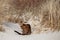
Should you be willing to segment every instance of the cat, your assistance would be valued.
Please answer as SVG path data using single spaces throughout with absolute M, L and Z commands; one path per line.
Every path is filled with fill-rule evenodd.
M 23 29 L 22 33 L 19 33 L 18 31 L 14 31 L 20 35 L 30 35 L 31 33 L 31 28 L 30 24 L 22 24 L 21 27 Z

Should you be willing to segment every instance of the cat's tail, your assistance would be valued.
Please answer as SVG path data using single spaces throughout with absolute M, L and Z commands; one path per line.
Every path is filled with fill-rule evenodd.
M 28 34 L 24 34 L 17 32 L 19 31 L 14 30 L 16 31 L 13 31 L 20 35 L 26 35 Z

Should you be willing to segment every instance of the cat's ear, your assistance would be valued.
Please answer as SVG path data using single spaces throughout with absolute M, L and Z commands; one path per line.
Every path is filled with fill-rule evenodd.
M 27 26 L 31 27 L 30 24 L 27 24 Z
M 23 26 L 26 26 L 26 24 L 23 24 Z

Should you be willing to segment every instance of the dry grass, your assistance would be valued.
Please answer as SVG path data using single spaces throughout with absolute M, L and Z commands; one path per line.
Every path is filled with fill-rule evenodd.
M 0 27 L 0 31 L 5 31 L 5 30 L 1 24 Z
M 29 21 L 32 27 L 32 29 L 35 28 L 40 28 L 40 30 L 44 30 L 43 29 L 44 28 L 52 28 L 50 29 L 54 31 L 55 30 L 60 30 L 60 0 L 1 0 L 0 3 L 0 14 L 4 16 L 11 15 L 12 15 L 13 18 L 13 15 L 16 15 L 20 18 L 24 20 L 23 21 L 28 23 Z M 5 18 L 4 20 L 6 20 Z M 14 19 L 13 20 L 14 22 Z M 21 19 L 19 19 L 19 20 L 20 20 Z M 41 28 L 42 28 L 42 29 L 41 29 Z

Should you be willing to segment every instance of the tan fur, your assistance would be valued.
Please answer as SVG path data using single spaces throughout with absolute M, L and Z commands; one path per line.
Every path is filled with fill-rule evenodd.
M 21 34 L 26 35 L 32 34 L 31 33 L 31 28 L 30 24 L 24 24 L 20 27 L 23 29 L 23 33 Z

